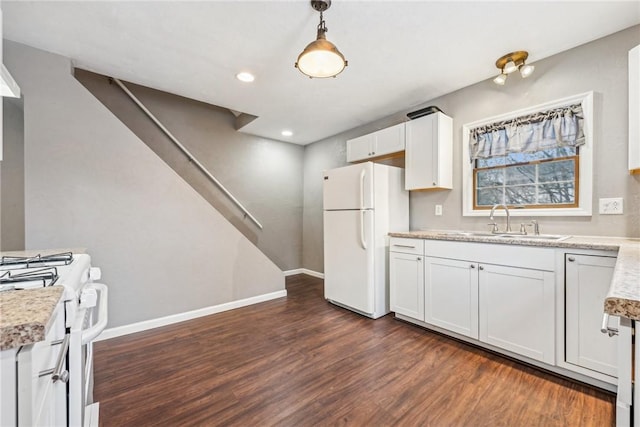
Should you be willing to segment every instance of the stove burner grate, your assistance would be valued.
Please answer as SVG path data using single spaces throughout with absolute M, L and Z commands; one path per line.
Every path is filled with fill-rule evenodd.
M 56 267 L 47 267 L 40 269 L 35 269 L 18 272 L 11 270 L 3 272 L 0 276 L 0 291 L 15 290 L 21 290 L 26 288 L 24 287 L 45 287 L 54 285 L 59 278 Z
M 39 254 L 31 257 L 9 256 L 2 256 L 0 259 L 0 268 L 5 267 L 2 269 L 15 268 L 28 268 L 40 266 L 52 266 L 69 265 L 73 260 L 73 256 L 72 252 L 64 252 L 62 253 L 52 254 L 43 256 Z

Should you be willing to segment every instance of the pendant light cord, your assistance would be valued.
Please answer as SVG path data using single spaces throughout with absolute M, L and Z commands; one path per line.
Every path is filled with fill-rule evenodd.
M 320 11 L 320 22 L 318 26 L 318 30 L 322 30 L 324 32 L 328 32 L 327 28 L 326 27 L 325 22 L 323 18 L 323 11 Z

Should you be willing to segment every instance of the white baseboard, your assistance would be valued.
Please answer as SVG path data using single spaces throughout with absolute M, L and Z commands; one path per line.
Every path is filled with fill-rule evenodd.
M 296 269 L 283 271 L 284 276 L 289 276 L 299 274 L 304 274 L 312 276 L 318 278 L 324 279 L 324 274 L 322 273 L 307 269 L 303 268 L 298 268 L 300 269 Z
M 100 341 L 151 329 L 201 317 L 226 311 L 262 302 L 287 296 L 287 290 L 283 290 L 234 301 L 191 311 L 172 315 L 107 329 L 95 340 Z

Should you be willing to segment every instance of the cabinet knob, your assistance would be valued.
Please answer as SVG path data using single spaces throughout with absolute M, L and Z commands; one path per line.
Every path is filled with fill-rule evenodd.
M 475 269 L 476 266 L 473 264 L 472 265 L 471 263 L 470 268 Z
M 483 266 L 479 266 L 479 270 L 484 270 L 484 267 Z
M 417 257 L 417 260 L 420 261 L 423 259 L 421 257 Z
M 433 182 L 432 185 L 434 185 L 434 186 L 438 184 L 435 182 Z
M 567 258 L 569 262 L 574 262 L 575 260 L 575 258 L 573 257 L 569 257 Z

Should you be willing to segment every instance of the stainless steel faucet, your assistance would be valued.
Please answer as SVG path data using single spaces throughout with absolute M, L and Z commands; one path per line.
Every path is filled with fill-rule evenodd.
M 511 232 L 510 215 L 508 207 L 504 204 L 495 204 L 492 208 L 490 214 L 490 220 L 493 222 L 488 225 L 493 225 L 493 229 L 492 232 L 495 233 L 499 233 L 498 229 L 497 224 L 494 219 L 494 213 L 496 209 L 496 208 L 503 207 L 506 213 L 506 228 L 505 232 L 509 233 Z
M 526 227 L 528 226 L 532 226 L 535 235 L 540 235 L 540 233 L 539 224 L 537 220 L 532 219 L 529 224 L 523 223 L 520 224 L 520 234 L 525 235 L 527 235 Z
M 537 220 L 531 220 L 530 225 L 532 225 L 534 228 L 534 234 L 536 235 L 540 235 L 540 233 L 539 224 Z

